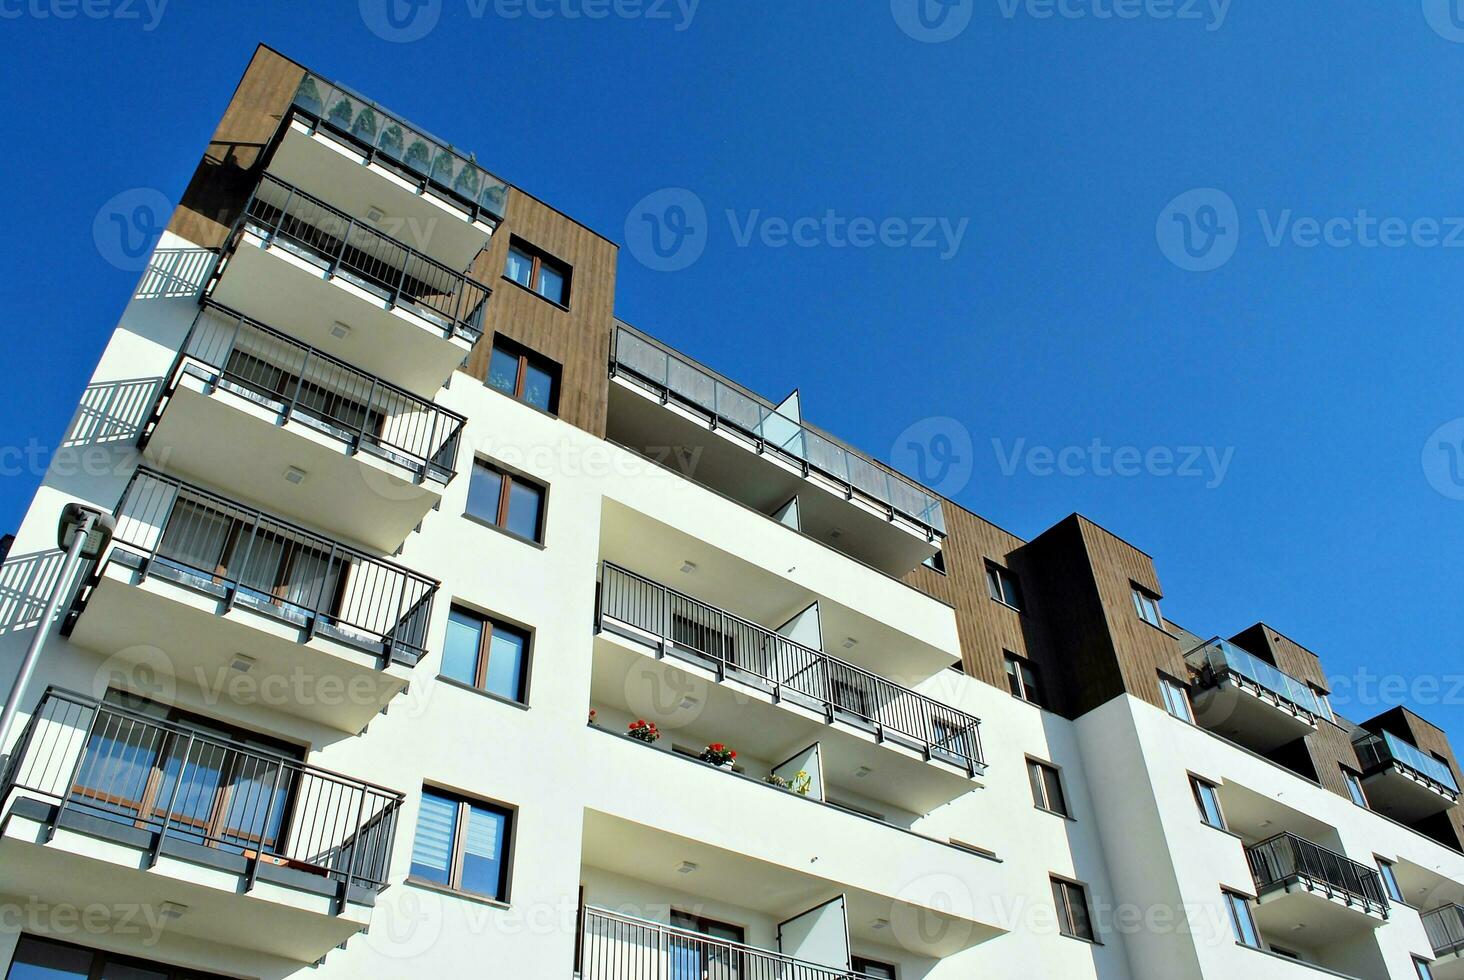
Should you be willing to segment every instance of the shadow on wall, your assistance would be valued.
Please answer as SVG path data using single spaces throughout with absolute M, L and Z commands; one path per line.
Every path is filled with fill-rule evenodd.
M 193 298 L 197 296 L 211 273 L 217 254 L 210 250 L 199 248 L 158 248 L 154 253 L 148 267 L 143 273 L 133 298 L 143 300 Z
M 164 379 L 153 377 L 94 383 L 87 387 L 83 393 L 77 413 L 61 443 L 61 450 L 137 441 L 148 419 Z
M 65 555 L 60 549 L 9 558 L 0 569 L 0 637 L 35 628 L 39 623 L 45 603 L 56 583 Z

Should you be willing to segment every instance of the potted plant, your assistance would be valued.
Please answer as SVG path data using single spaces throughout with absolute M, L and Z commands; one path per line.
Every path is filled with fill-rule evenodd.
M 700 755 L 701 760 L 724 770 L 732 771 L 736 757 L 736 752 L 728 748 L 725 744 L 719 742 L 708 744 Z
M 638 719 L 628 726 L 627 733 L 630 737 L 652 745 L 661 738 L 661 734 L 656 725 L 643 719 Z
M 779 788 L 796 793 L 801 796 L 807 796 L 811 791 L 811 777 L 807 771 L 799 771 L 791 781 L 775 773 L 765 777 L 764 781 Z
M 597 726 L 597 709 L 589 709 L 588 716 L 588 724 L 592 726 Z

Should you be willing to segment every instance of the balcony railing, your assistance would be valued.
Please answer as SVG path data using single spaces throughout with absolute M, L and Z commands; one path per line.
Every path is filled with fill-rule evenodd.
M 1429 940 L 1436 956 L 1442 956 L 1464 952 L 1464 907 L 1452 904 L 1425 913 L 1421 917 Z
M 293 107 L 306 117 L 357 145 L 370 160 L 388 165 L 393 170 L 466 206 L 477 221 L 481 212 L 497 222 L 505 216 L 507 185 L 466 157 L 374 103 L 320 77 L 306 73 L 293 99 Z
M 311 766 L 293 758 L 179 722 L 163 720 L 146 711 L 51 688 L 31 716 L 5 772 L 2 800 L 14 799 L 18 791 L 55 804 L 50 825 L 58 827 L 70 812 L 114 823 L 127 838 L 147 831 L 154 859 L 168 840 L 211 848 L 246 859 L 251 879 L 261 863 L 314 873 L 348 888 L 381 889 L 386 883 L 397 816 L 403 794 Z
M 861 668 L 795 642 L 771 630 L 690 597 L 608 562 L 603 565 L 599 601 L 600 624 L 612 619 L 659 638 L 662 644 L 690 651 L 719 674 L 766 687 L 775 697 L 808 704 L 824 711 L 829 721 L 837 719 L 872 730 L 880 737 L 907 743 L 931 756 L 962 767 L 972 776 L 985 769 L 980 736 L 980 720 Z
M 1445 763 L 1429 755 L 1413 745 L 1389 732 L 1367 734 L 1355 742 L 1354 747 L 1365 770 L 1394 765 L 1401 766 L 1424 778 L 1448 793 L 1457 797 L 1460 791 L 1457 781 L 1450 767 Z
M 1290 833 L 1284 833 L 1245 849 L 1260 893 L 1300 882 L 1371 914 L 1387 917 L 1389 905 L 1380 874 L 1377 870 L 1351 860 L 1345 856 Z
M 776 406 L 647 336 L 622 324 L 617 327 L 612 368 L 710 418 L 716 425 L 728 427 L 757 443 L 759 450 L 810 473 L 816 473 L 836 483 L 851 497 L 855 495 L 920 526 L 933 536 L 947 533 L 939 497 L 813 426 L 780 413 Z
M 221 597 L 230 609 L 236 605 L 279 618 L 304 630 L 379 653 L 384 665 L 392 660 L 413 666 L 425 651 L 425 638 L 438 583 L 425 576 L 150 469 L 141 467 L 131 480 L 116 511 L 117 530 L 110 559 Z
M 268 244 L 278 245 L 325 272 L 343 279 L 395 306 L 406 306 L 443 329 L 444 337 L 459 337 L 473 344 L 481 337 L 484 309 L 491 290 L 487 286 L 432 259 L 269 174 L 262 176 L 234 232 L 233 247 L 242 229 L 253 232 Z
M 582 935 L 577 960 L 578 974 L 584 980 L 679 980 L 683 978 L 701 980 L 873 980 L 863 973 L 806 962 L 778 953 L 593 907 L 582 910 Z
M 283 420 L 296 419 L 346 443 L 349 452 L 365 451 L 444 485 L 452 479 L 464 417 L 363 372 L 227 308 L 208 302 L 200 311 L 180 353 L 172 384 L 177 384 L 179 370 L 197 373 L 206 380 L 279 412 Z
M 1285 673 L 1228 641 L 1217 637 L 1187 653 L 1185 658 L 1190 667 L 1204 672 L 1208 671 L 1215 679 L 1229 678 L 1238 680 L 1242 685 L 1260 689 L 1283 701 L 1293 709 L 1308 716 L 1314 722 L 1325 714 L 1316 694 L 1306 683 Z

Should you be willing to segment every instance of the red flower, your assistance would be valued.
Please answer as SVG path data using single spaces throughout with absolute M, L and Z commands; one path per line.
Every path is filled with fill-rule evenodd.
M 735 750 L 730 752 L 730 756 L 733 760 L 734 759 L 738 756 Z

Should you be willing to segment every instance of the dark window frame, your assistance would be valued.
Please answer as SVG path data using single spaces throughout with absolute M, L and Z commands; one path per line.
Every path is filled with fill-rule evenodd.
M 474 679 L 470 682 L 441 673 L 443 663 L 439 662 L 439 677 L 450 682 L 467 686 L 478 692 L 522 706 L 527 706 L 535 638 L 535 631 L 531 627 L 495 614 L 489 613 L 458 603 L 452 603 L 449 612 L 449 624 L 453 613 L 476 620 L 482 625 L 474 667 Z M 524 641 L 518 696 L 513 697 L 489 690 L 486 686 L 492 652 L 494 633 L 497 628 L 521 635 Z M 444 639 L 444 657 L 447 643 Z
M 1222 802 L 1218 795 L 1218 786 L 1209 780 L 1191 773 L 1189 777 L 1192 792 L 1202 824 L 1229 833 L 1228 823 L 1225 817 Z M 1212 798 L 1217 822 L 1212 822 L 1205 798 L 1206 789 Z
M 1419 980 L 1434 980 L 1434 975 L 1431 968 L 1431 961 L 1414 955 L 1413 960 L 1415 971 L 1418 976 Z
M 1063 778 L 1061 767 L 1029 755 L 1026 759 L 1030 787 L 1033 793 L 1034 805 L 1039 810 L 1069 819 L 1074 819 Z M 1049 775 L 1056 786 L 1056 791 L 1059 798 L 1057 806 L 1052 805 L 1052 787 L 1048 780 Z
M 1046 707 L 1045 686 L 1037 665 L 1028 659 L 1010 651 L 1004 651 L 1004 668 L 1007 674 L 1009 691 L 1014 697 L 1039 707 Z M 1012 681 L 1016 681 L 1018 689 L 1012 690 Z M 1015 674 L 1011 668 L 1016 667 Z M 1034 684 L 1036 689 L 1034 697 Z
M 490 345 L 487 375 L 483 382 L 490 388 L 525 404 L 557 417 L 559 408 L 562 380 L 562 365 L 521 343 L 501 334 L 495 334 Z M 548 406 L 543 408 L 525 399 L 524 392 L 528 369 L 531 365 L 550 377 L 550 394 Z M 517 360 L 513 390 L 508 391 L 491 384 L 493 357 L 500 350 Z
M 1167 632 L 1164 619 L 1159 605 L 1160 597 L 1141 585 L 1131 581 L 1131 594 L 1134 607 L 1140 620 L 1156 628 Z M 1155 619 L 1150 619 L 1146 613 L 1151 611 Z
M 1161 697 L 1165 711 L 1172 717 L 1192 725 L 1195 721 L 1193 702 L 1191 698 L 1189 685 L 1160 670 L 1158 675 Z M 1181 697 L 1185 711 L 1183 715 L 1176 713 L 1170 701 L 1171 695 Z
M 1095 944 L 1099 944 L 1087 884 L 1054 874 L 1049 876 L 1058 919 L 1059 931 L 1063 936 Z M 1080 924 L 1074 913 L 1074 895 L 1081 900 L 1084 921 Z
M 1361 773 L 1345 765 L 1339 765 L 1343 778 L 1347 785 L 1350 801 L 1356 805 L 1365 809 L 1371 809 L 1363 783 Z
M 503 278 L 525 289 L 544 300 L 562 309 L 569 309 L 572 290 L 573 266 L 543 249 L 515 236 L 510 236 L 509 253 L 505 258 Z M 563 283 L 562 298 L 557 300 L 543 294 L 538 287 L 542 269 L 547 266 L 561 277 Z M 516 252 L 530 261 L 530 284 L 525 284 L 508 275 L 508 256 Z
M 990 598 L 1002 605 L 1019 612 L 1023 611 L 1023 594 L 1017 579 L 1010 569 L 989 559 L 984 559 L 985 574 Z
M 479 468 L 492 472 L 500 478 L 499 493 L 494 515 L 477 514 L 470 509 L 465 512 L 468 517 L 486 524 L 518 540 L 543 547 L 547 520 L 549 489 L 548 485 L 495 462 L 479 457 L 474 459 L 473 468 L 469 475 L 469 508 L 471 504 L 471 482 Z M 533 489 L 539 494 L 539 510 L 534 537 L 526 537 L 511 529 L 507 524 L 510 513 L 511 491 L 515 484 Z
M 407 881 L 424 887 L 445 891 L 470 898 L 510 905 L 511 899 L 515 847 L 518 825 L 518 808 L 509 804 L 470 796 L 429 783 L 422 786 L 423 796 L 429 793 L 452 802 L 456 805 L 452 829 L 452 850 L 450 855 L 447 884 L 416 876 L 410 872 L 411 857 Z M 461 887 L 471 810 L 476 807 L 504 817 L 498 887 L 495 895 Z M 412 846 L 415 847 L 416 835 L 420 828 L 421 813 L 419 808 L 417 826 L 413 828 Z
M 1236 943 L 1245 947 L 1264 951 L 1264 941 L 1254 918 L 1252 907 L 1253 898 L 1242 893 L 1222 888 L 1222 897 L 1226 904 L 1227 916 L 1230 922 Z M 1246 940 L 1247 931 L 1254 939 L 1254 943 Z M 1240 913 L 1244 913 L 1244 923 L 1239 918 Z
M 1378 855 L 1374 854 L 1374 858 L 1379 870 L 1379 874 L 1384 886 L 1385 891 L 1391 901 L 1407 906 L 1409 905 L 1403 893 L 1401 885 L 1397 880 L 1395 870 L 1396 862 L 1389 860 Z
M 898 968 L 895 964 L 854 954 L 851 958 L 851 969 L 858 973 L 870 975 L 871 969 L 877 969 L 883 972 L 887 972 L 889 976 L 898 980 Z
M 87 976 L 89 980 L 100 980 L 109 967 L 128 967 L 141 971 L 163 974 L 169 980 L 227 980 L 220 975 L 117 953 L 51 937 L 29 933 L 21 933 L 11 959 L 7 966 L 6 978 L 10 976 L 23 951 L 23 946 L 29 942 L 37 945 L 57 947 L 91 955 L 91 962 Z M 21 963 L 25 967 L 33 964 Z

